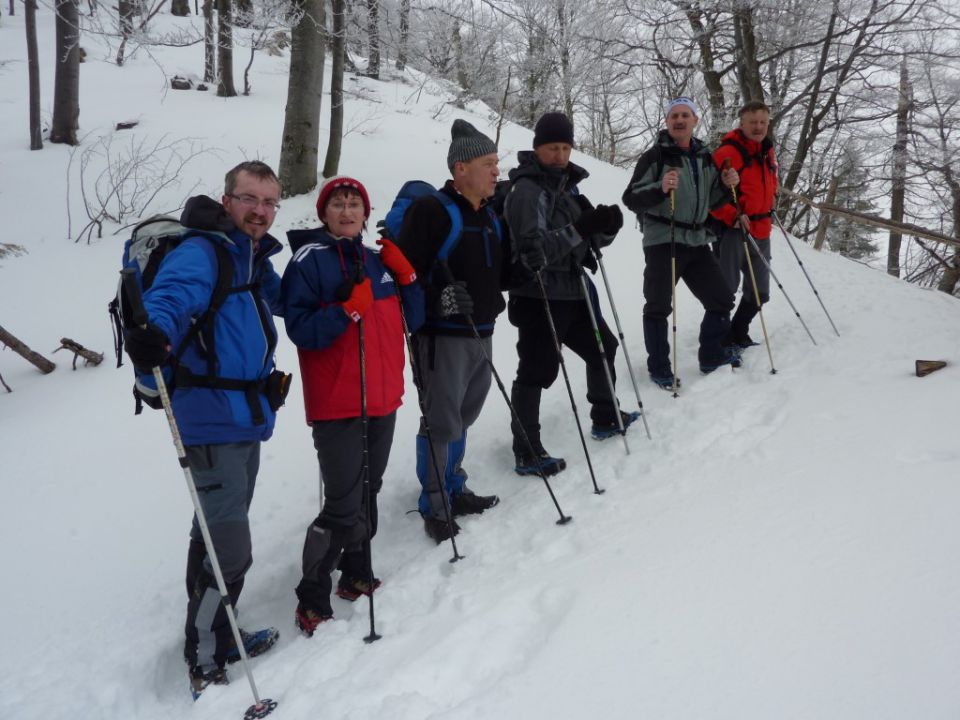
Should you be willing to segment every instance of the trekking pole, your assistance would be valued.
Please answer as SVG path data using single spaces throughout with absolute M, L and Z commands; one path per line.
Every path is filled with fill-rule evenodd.
M 671 189 L 670 194 L 670 233 L 671 255 L 671 292 L 672 314 L 672 339 L 673 361 L 672 365 L 673 373 L 673 398 L 678 398 L 677 363 L 677 319 L 676 284 L 676 255 L 675 232 L 675 189 Z
M 624 445 L 626 454 L 630 455 L 630 450 L 627 442 L 618 398 L 615 390 L 615 386 L 610 367 L 610 363 L 603 344 L 595 312 L 590 298 L 588 281 L 582 267 L 580 273 L 581 286 L 594 334 L 597 341 L 605 375 L 616 415 L 617 422 Z
M 154 365 L 152 372 L 167 420 L 178 457 L 189 490 L 207 554 L 210 561 L 236 646 L 255 701 L 245 712 L 243 720 L 252 720 L 266 717 L 278 706 L 277 701 L 266 698 L 260 699 L 249 664 L 247 653 L 241 637 L 234 612 L 206 520 L 205 514 L 202 508 L 176 420 L 173 414 L 170 398 L 160 367 Z M 146 327 L 148 320 L 134 268 L 126 268 L 121 271 L 122 282 L 130 302 L 132 323 L 137 326 Z
M 412 374 L 422 421 L 427 439 L 428 447 L 442 501 L 445 517 L 449 532 L 453 555 L 449 562 L 454 563 L 466 557 L 459 554 L 454 535 L 453 522 L 444 482 L 441 478 L 436 456 L 431 430 L 427 418 L 426 409 L 423 398 L 422 382 L 419 370 L 419 362 L 416 358 L 411 337 L 406 319 L 400 294 L 399 284 L 394 279 L 394 284 L 397 294 L 403 331 L 408 354 L 409 355 Z
M 804 265 L 796 251 L 790 239 L 789 235 L 783 226 L 778 214 L 775 210 L 771 210 L 771 214 L 785 238 L 793 254 L 805 276 L 814 294 L 817 298 L 833 329 L 839 338 L 840 334 L 821 298 Z
M 523 426 L 489 354 L 484 346 L 472 316 L 468 314 L 465 317 L 480 348 L 486 363 L 489 367 L 499 389 L 511 413 L 512 417 L 520 428 L 525 443 L 532 457 L 536 458 L 537 454 Z M 572 520 L 572 516 L 564 515 L 550 484 L 545 474 L 538 464 L 537 473 L 541 478 L 560 516 L 556 524 L 563 525 Z M 445 260 L 438 260 L 449 283 L 457 281 Z
M 757 306 L 764 338 L 764 342 L 766 347 L 771 368 L 770 373 L 776 374 L 769 338 L 766 327 L 758 287 L 750 253 L 750 249 L 748 243 L 748 234 L 740 224 L 740 216 L 736 186 L 730 188 L 734 207 L 737 213 L 736 221 L 739 227 L 743 244 L 744 251 L 753 288 L 755 302 Z M 731 163 L 728 158 L 723 164 L 724 171 L 731 169 Z
M 364 335 L 364 325 L 361 317 L 357 322 L 359 344 L 360 394 L 362 438 L 362 469 L 364 501 L 366 507 L 365 518 L 367 538 L 363 544 L 364 560 L 368 577 L 368 601 L 370 633 L 364 637 L 364 643 L 371 644 L 382 637 L 375 632 L 374 594 L 375 590 L 372 563 L 372 526 L 370 514 L 371 502 L 369 460 L 369 418 L 367 412 L 366 373 Z M 357 276 L 359 280 L 362 276 L 362 266 L 358 265 Z
M 536 271 L 536 278 L 540 289 L 546 315 L 561 369 L 562 371 L 576 424 L 593 485 L 595 494 L 601 494 L 606 491 L 598 486 L 588 448 L 586 442 L 562 352 L 560 341 L 554 323 L 541 273 L 541 271 Z M 624 433 L 621 419 L 617 410 L 618 425 Z
M 814 345 L 818 345 L 811 332 L 797 310 L 789 296 L 773 270 L 770 263 L 760 250 L 759 246 L 755 238 L 748 233 L 747 236 L 751 244 L 759 257 L 783 294 L 797 318 L 801 323 Z
M 638 404 L 640 412 L 648 439 L 652 439 L 639 391 L 638 386 L 622 328 L 613 296 L 612 291 L 605 269 L 602 252 L 599 248 L 593 248 L 594 255 L 596 257 L 616 325 L 619 339 L 624 352 L 624 356 Z

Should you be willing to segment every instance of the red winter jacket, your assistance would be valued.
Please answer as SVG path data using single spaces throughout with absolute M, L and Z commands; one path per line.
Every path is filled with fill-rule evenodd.
M 758 240 L 769 238 L 772 228 L 771 209 L 773 205 L 778 185 L 777 168 L 771 141 L 767 137 L 760 143 L 747 139 L 739 128 L 724 135 L 720 147 L 712 154 L 716 166 L 722 169 L 727 160 L 738 171 L 740 178 L 737 194 L 739 213 L 750 216 L 750 232 Z M 729 227 L 734 225 L 738 213 L 731 203 L 712 211 L 713 216 Z M 744 154 L 750 159 L 745 162 Z
M 307 422 L 359 417 L 361 413 L 360 386 L 359 324 L 350 319 L 336 295 L 345 278 L 355 276 L 356 266 L 362 262 L 365 276 L 371 279 L 374 302 L 363 316 L 364 350 L 367 414 L 374 417 L 388 415 L 400 406 L 403 393 L 404 339 L 400 310 L 401 300 L 411 332 L 419 327 L 423 318 L 423 293 L 417 282 L 400 287 L 399 297 L 392 277 L 380 259 L 379 252 L 363 246 L 360 238 L 350 239 L 332 238 L 323 230 L 296 230 L 287 232 L 292 247 L 296 250 L 284 273 L 281 290 L 287 334 L 298 347 Z

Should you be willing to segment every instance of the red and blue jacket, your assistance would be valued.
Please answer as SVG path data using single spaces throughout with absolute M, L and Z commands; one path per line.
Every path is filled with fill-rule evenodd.
M 357 266 L 362 266 L 364 276 L 370 278 L 374 302 L 362 318 L 364 349 L 367 414 L 376 417 L 390 414 L 400 406 L 403 394 L 404 344 L 401 307 L 412 334 L 424 320 L 424 298 L 421 286 L 416 282 L 398 288 L 394 279 L 382 262 L 378 251 L 363 245 L 362 238 L 335 238 L 322 229 L 288 231 L 288 237 L 294 254 L 282 277 L 281 294 L 287 335 L 298 348 L 307 422 L 351 418 L 361 416 L 359 324 L 348 316 L 336 294 L 345 280 L 357 277 Z

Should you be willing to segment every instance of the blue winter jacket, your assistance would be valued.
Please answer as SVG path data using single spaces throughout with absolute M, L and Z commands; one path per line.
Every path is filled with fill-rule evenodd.
M 256 282 L 260 289 L 231 293 L 215 316 L 214 335 L 219 377 L 242 380 L 265 380 L 273 370 L 277 335 L 272 315 L 283 315 L 280 300 L 280 279 L 268 258 L 281 250 L 281 244 L 270 235 L 263 236 L 255 253 L 249 236 L 234 228 L 221 235 L 205 234 L 188 237 L 164 259 L 152 285 L 144 294 L 144 305 L 150 320 L 167 335 L 175 352 L 191 326 L 191 321 L 203 314 L 209 306 L 218 275 L 218 262 L 212 242 L 220 242 L 229 252 L 234 269 L 233 288 Z M 173 410 L 185 445 L 217 444 L 266 440 L 272 435 L 275 416 L 263 394 L 258 394 L 265 422 L 256 425 L 244 391 L 188 387 L 176 389 L 172 396 Z M 195 374 L 206 375 L 208 364 L 196 340 L 184 350 L 179 364 Z

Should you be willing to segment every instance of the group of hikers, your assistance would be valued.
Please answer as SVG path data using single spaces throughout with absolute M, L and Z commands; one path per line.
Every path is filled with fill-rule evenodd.
M 321 470 L 321 511 L 306 527 L 294 622 L 308 638 L 333 615 L 331 594 L 353 601 L 379 587 L 370 565 L 370 541 L 377 531 L 378 501 L 402 397 L 406 340 L 421 413 L 415 456 L 425 534 L 439 544 L 458 533 L 457 517 L 482 513 L 498 504 L 498 496 L 476 494 L 463 465 L 469 428 L 477 421 L 491 385 L 493 325 L 504 309 L 517 331 L 518 366 L 510 393 L 515 471 L 521 475 L 553 475 L 566 469 L 565 460 L 546 451 L 540 432 L 540 394 L 557 379 L 564 345 L 585 361 L 592 436 L 600 440 L 625 433 L 641 414 L 621 412 L 615 393 L 614 357 L 619 343 L 599 311 L 596 289 L 586 270 L 595 271 L 602 250 L 612 243 L 625 222 L 618 204 L 593 204 L 580 189 L 590 173 L 570 160 L 575 130 L 567 115 L 550 111 L 536 122 L 532 151 L 521 151 L 507 183 L 500 183 L 496 143 L 463 119 L 453 121 L 447 161 L 450 177 L 441 188 L 411 201 L 395 236 L 377 239 L 378 250 L 364 243 L 372 206 L 361 181 L 342 175 L 324 181 L 316 202 L 320 228 L 288 231 L 292 257 L 281 277 L 270 262 L 282 245 L 268 233 L 280 205 L 280 182 L 268 164 L 247 161 L 228 171 L 220 204 L 201 195 L 188 201 L 180 222 L 190 230 L 164 260 L 142 299 L 147 321 L 125 329 L 126 350 L 138 371 L 176 364 L 172 407 L 225 588 L 219 585 L 195 514 L 191 531 L 186 574 L 187 604 L 185 654 L 195 699 L 211 683 L 226 683 L 225 664 L 241 657 L 224 605 L 236 606 L 252 556 L 248 513 L 259 469 L 260 444 L 271 436 L 278 402 L 269 396 L 278 335 L 272 316 L 282 317 L 288 337 L 297 346 L 305 408 Z M 778 177 L 768 132 L 769 108 L 751 101 L 740 109 L 740 122 L 713 154 L 694 134 L 700 116 L 693 100 L 680 96 L 666 105 L 666 127 L 639 161 L 621 200 L 641 221 L 645 257 L 643 327 L 649 377 L 660 387 L 674 390 L 679 383 L 670 361 L 667 319 L 674 307 L 676 279 L 682 279 L 703 306 L 698 359 L 702 373 L 740 364 L 740 353 L 752 345 L 748 325 L 768 296 L 768 274 L 756 251 L 769 260 L 770 213 Z M 210 307 L 223 247 L 228 251 L 233 281 L 207 335 L 191 332 Z M 271 628 L 239 635 L 246 655 L 257 655 L 274 644 L 279 634 Z M 731 323 L 730 315 L 742 274 L 743 296 Z M 341 571 L 334 590 L 332 572 Z

